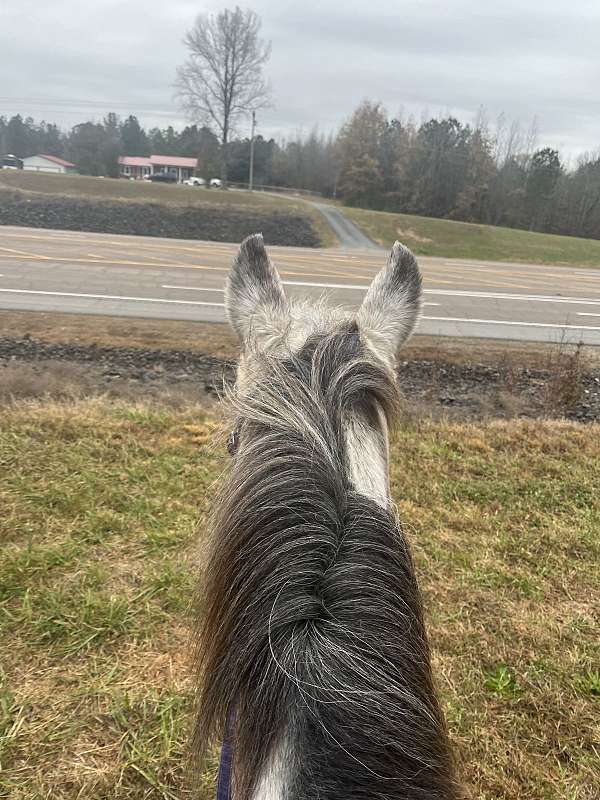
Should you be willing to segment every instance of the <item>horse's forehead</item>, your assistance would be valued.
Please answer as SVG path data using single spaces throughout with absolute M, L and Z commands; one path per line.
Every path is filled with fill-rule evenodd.
M 317 335 L 324 336 L 334 332 L 345 322 L 349 321 L 349 313 L 342 309 L 329 307 L 322 302 L 312 304 L 307 302 L 291 303 L 290 312 L 290 322 L 286 338 L 285 346 L 291 353 L 295 353 L 302 349 L 308 339 Z

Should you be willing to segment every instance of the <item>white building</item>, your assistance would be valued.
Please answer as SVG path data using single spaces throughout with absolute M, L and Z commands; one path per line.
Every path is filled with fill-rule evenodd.
M 64 174 L 69 173 L 77 173 L 76 165 L 61 158 L 51 155 L 41 155 L 30 156 L 23 159 L 23 170 L 30 171 L 47 172 Z

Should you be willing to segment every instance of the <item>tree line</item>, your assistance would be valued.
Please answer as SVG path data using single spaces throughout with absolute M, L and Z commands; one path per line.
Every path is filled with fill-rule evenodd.
M 600 153 L 581 156 L 574 165 L 567 165 L 557 150 L 538 146 L 535 130 L 523 132 L 518 125 L 499 120 L 492 131 L 482 118 L 474 125 L 465 124 L 451 116 L 420 121 L 388 116 L 381 104 L 364 101 L 337 133 L 325 135 L 316 131 L 278 141 L 257 136 L 255 140 L 255 184 L 304 189 L 341 199 L 345 204 L 373 209 L 596 238 L 600 238 Z M 172 127 L 144 129 L 133 114 L 121 120 L 112 112 L 101 122 L 82 122 L 66 132 L 53 124 L 20 117 L 0 118 L 0 153 L 12 153 L 20 157 L 41 153 L 63 157 L 75 163 L 82 174 L 117 176 L 119 154 L 145 156 L 155 153 L 199 158 L 199 174 L 208 179 L 220 173 L 222 143 L 208 126 L 190 125 L 178 131 Z M 227 147 L 228 177 L 233 182 L 248 182 L 250 139 L 237 137 L 230 140 Z

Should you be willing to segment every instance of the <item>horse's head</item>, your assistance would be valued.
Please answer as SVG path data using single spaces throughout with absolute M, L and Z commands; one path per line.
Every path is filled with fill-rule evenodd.
M 357 312 L 331 308 L 321 301 L 290 301 L 286 298 L 280 278 L 265 249 L 261 235 L 254 235 L 243 241 L 228 280 L 225 297 L 228 318 L 241 339 L 242 350 L 234 398 L 237 416 L 230 451 L 236 450 L 240 441 L 250 442 L 255 436 L 244 434 L 249 419 L 260 422 L 258 430 L 294 429 L 302 437 L 310 436 L 334 459 L 344 452 L 350 478 L 360 492 L 383 506 L 389 505 L 388 464 L 388 426 L 397 406 L 398 394 L 394 371 L 398 351 L 411 334 L 419 316 L 421 301 L 421 278 L 417 264 L 411 252 L 398 242 L 393 247 L 387 264 L 375 278 Z M 318 435 L 315 431 L 324 421 L 333 438 L 326 433 Z M 320 423 L 310 422 L 317 408 L 321 410 Z
M 226 284 L 225 303 L 228 319 L 240 338 L 242 350 L 238 380 L 243 386 L 251 372 L 255 377 L 261 355 L 286 358 L 300 351 L 310 337 L 326 335 L 340 329 L 341 325 L 354 323 L 362 341 L 375 361 L 389 370 L 393 369 L 399 349 L 411 336 L 419 317 L 421 306 L 421 277 L 417 263 L 410 250 L 398 242 L 394 244 L 387 263 L 373 281 L 357 313 L 327 307 L 323 302 L 291 301 L 286 297 L 278 272 L 267 254 L 261 234 L 244 239 Z
M 451 760 L 441 712 L 433 688 L 421 605 L 408 545 L 399 526 L 389 494 L 387 428 L 397 406 L 398 392 L 394 369 L 398 351 L 413 331 L 421 309 L 421 277 L 411 252 L 396 242 L 386 265 L 374 279 L 358 311 L 329 310 L 323 302 L 289 301 L 259 235 L 244 240 L 227 282 L 226 312 L 242 343 L 237 388 L 230 394 L 233 408 L 232 466 L 215 512 L 201 633 L 201 697 L 196 728 L 199 751 L 204 753 L 225 728 L 233 756 L 233 798 L 382 798 L 454 798 Z

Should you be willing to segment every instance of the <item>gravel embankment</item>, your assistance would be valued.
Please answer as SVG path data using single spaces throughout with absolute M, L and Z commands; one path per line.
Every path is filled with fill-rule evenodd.
M 56 195 L 47 195 L 0 189 L 0 224 L 40 228 L 189 239 L 236 242 L 257 231 L 262 231 L 267 244 L 302 247 L 320 247 L 321 240 L 309 217 L 302 214 L 230 206 L 168 205 L 151 202 L 93 199 Z
M 0 337 L 0 395 L 35 396 L 37 375 L 40 393 L 46 390 L 48 376 L 57 368 L 62 378 L 47 389 L 51 393 L 65 381 L 82 385 L 86 394 L 124 394 L 130 397 L 159 396 L 178 392 L 187 397 L 208 398 L 226 381 L 232 381 L 236 363 L 207 355 L 181 350 L 162 350 L 45 343 L 29 338 Z M 399 380 L 410 410 L 417 414 L 438 414 L 442 412 L 462 418 L 501 417 L 561 417 L 585 422 L 600 421 L 600 370 L 596 369 L 579 373 L 577 377 L 562 376 L 549 370 L 525 368 L 501 368 L 480 364 L 465 365 L 428 360 L 403 361 L 399 367 Z M 17 388 L 11 392 L 10 384 L 19 374 L 19 366 L 28 371 L 27 382 L 16 380 Z

